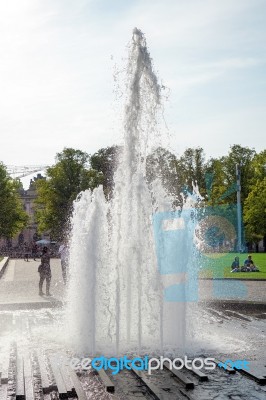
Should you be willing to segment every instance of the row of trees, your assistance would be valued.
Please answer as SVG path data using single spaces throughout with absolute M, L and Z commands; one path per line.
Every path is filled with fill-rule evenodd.
M 173 195 L 176 204 L 181 205 L 183 200 L 181 193 L 186 194 L 192 191 L 193 184 L 197 184 L 200 193 L 203 198 L 203 204 L 211 206 L 226 204 L 231 205 L 236 203 L 236 164 L 241 166 L 241 200 L 247 241 L 257 242 L 266 235 L 265 213 L 266 209 L 266 150 L 257 154 L 254 149 L 237 145 L 233 145 L 226 156 L 206 160 L 203 148 L 188 148 L 179 158 L 164 148 L 158 148 L 147 157 L 147 179 L 150 183 L 155 179 L 160 177 L 167 191 Z M 114 183 L 113 178 L 120 148 L 116 146 L 101 149 L 90 157 L 86 154 L 78 150 L 68 149 L 57 155 L 56 164 L 47 171 L 48 180 L 39 182 L 38 189 L 37 214 L 40 230 L 50 230 L 56 238 L 67 228 L 68 217 L 71 212 L 73 200 L 81 190 L 88 188 L 92 189 L 102 183 L 107 197 L 111 195 Z
M 7 172 L 7 170 L 3 163 L 0 163 L 0 237 L 10 238 L 23 229 L 27 225 L 28 221 L 28 214 L 24 211 L 19 195 L 19 190 L 21 187 L 21 183 L 17 180 L 11 179 Z
M 88 189 L 93 189 L 104 182 L 104 176 L 102 172 L 91 167 L 89 161 L 89 155 L 83 151 L 66 148 L 61 153 L 56 154 L 56 161 L 55 165 L 47 169 L 47 179 L 37 181 L 36 217 L 38 224 L 38 228 L 40 232 L 49 231 L 51 235 L 54 239 L 62 239 L 63 234 L 68 231 L 69 225 L 69 218 L 72 212 L 73 202 L 81 191 Z
M 164 184 L 168 191 L 174 195 L 181 203 L 180 193 L 186 193 L 186 191 L 192 191 L 193 183 L 197 184 L 200 193 L 203 198 L 203 204 L 211 206 L 220 205 L 231 205 L 237 203 L 236 184 L 236 165 L 240 165 L 241 175 L 241 199 L 245 229 L 245 234 L 247 241 L 256 243 L 262 239 L 266 234 L 266 149 L 257 154 L 254 149 L 237 145 L 233 145 L 226 156 L 206 160 L 203 148 L 189 148 L 179 158 L 164 149 L 158 148 L 148 159 L 149 163 L 148 168 L 152 175 L 150 179 L 154 179 L 155 175 L 161 174 Z
M 254 149 L 237 145 L 233 145 L 226 156 L 206 160 L 203 148 L 188 148 L 179 158 L 164 148 L 158 148 L 147 157 L 147 179 L 149 183 L 160 177 L 166 190 L 175 198 L 175 204 L 182 205 L 182 192 L 185 196 L 192 191 L 193 185 L 197 184 L 200 193 L 203 198 L 202 204 L 212 206 L 217 205 L 236 204 L 236 164 L 241 165 L 241 179 L 242 195 L 241 200 L 247 241 L 257 242 L 266 235 L 266 225 L 265 221 L 266 209 L 266 150 L 257 154 Z M 68 148 L 57 154 L 55 164 L 47 170 L 47 179 L 37 181 L 36 215 L 39 231 L 49 231 L 54 239 L 60 239 L 63 232 L 68 230 L 69 217 L 72 211 L 73 201 L 81 191 L 89 188 L 93 189 L 102 183 L 107 199 L 111 196 L 113 188 L 113 178 L 120 149 L 117 145 L 101 149 L 91 156 L 82 151 Z M 27 222 L 27 218 L 19 202 L 17 191 L 20 183 L 8 177 L 5 167 L 0 164 L 0 236 L 10 237 L 20 230 Z

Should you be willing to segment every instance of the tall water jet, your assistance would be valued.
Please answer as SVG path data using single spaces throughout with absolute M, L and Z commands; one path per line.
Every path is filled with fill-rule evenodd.
M 130 351 L 141 353 L 146 351 L 161 352 L 169 346 L 176 348 L 183 345 L 184 333 L 185 308 L 183 304 L 165 303 L 163 297 L 163 283 L 157 264 L 152 215 L 157 211 L 171 211 L 172 199 L 167 197 L 162 185 L 157 181 L 152 188 L 148 186 L 146 176 L 146 158 L 157 132 L 157 113 L 161 105 L 161 88 L 154 72 L 143 33 L 134 28 L 127 69 L 127 97 L 124 114 L 124 143 L 117 170 L 114 177 L 114 189 L 112 199 L 107 202 L 100 186 L 93 193 L 86 191 L 81 193 L 74 206 L 70 250 L 70 279 L 67 304 L 68 330 L 72 345 L 76 351 L 92 355 L 102 352 L 106 354 L 119 354 Z

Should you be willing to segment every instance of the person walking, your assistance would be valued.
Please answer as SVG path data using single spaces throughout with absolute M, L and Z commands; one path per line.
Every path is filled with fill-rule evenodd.
M 46 280 L 46 294 L 47 296 L 51 296 L 49 289 L 50 289 L 51 276 L 50 261 L 50 256 L 47 247 L 44 247 L 42 253 L 41 259 L 41 263 L 38 269 L 39 274 L 40 272 L 39 291 L 39 295 L 43 297 L 44 294 L 42 290 L 44 280 Z
M 63 243 L 59 248 L 58 252 L 60 256 L 61 262 L 62 273 L 64 284 L 68 283 L 67 282 L 67 273 L 68 263 L 69 253 L 68 248 L 66 242 L 63 242 Z

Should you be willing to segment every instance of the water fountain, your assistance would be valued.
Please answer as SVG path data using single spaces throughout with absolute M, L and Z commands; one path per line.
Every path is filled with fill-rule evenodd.
M 150 398 L 152 393 L 158 398 L 176 399 L 179 394 L 192 399 L 217 398 L 217 392 L 224 398 L 265 398 L 265 364 L 256 363 L 253 372 L 247 377 L 245 372 L 236 372 L 232 380 L 222 368 L 206 374 L 208 381 L 186 369 L 183 382 L 173 376 L 165 367 L 150 377 L 145 371 L 139 376 L 136 372 L 125 369 L 115 376 L 106 371 L 97 376 L 94 371 L 78 370 L 78 375 L 67 365 L 72 356 L 105 355 L 155 355 L 177 356 L 202 354 L 220 359 L 263 359 L 265 338 L 264 304 L 255 304 L 256 312 L 251 302 L 250 314 L 245 315 L 227 308 L 223 309 L 223 296 L 217 307 L 187 307 L 188 302 L 197 300 L 197 263 L 193 258 L 196 245 L 203 254 L 207 243 L 204 238 L 210 217 L 207 213 L 198 225 L 195 216 L 195 203 L 200 194 L 190 194 L 184 202 L 181 214 L 172 208 L 173 199 L 167 195 L 159 179 L 148 186 L 146 176 L 146 158 L 157 131 L 157 113 L 160 109 L 161 101 L 160 86 L 154 73 L 143 34 L 135 28 L 130 51 L 127 74 L 127 97 L 124 122 L 124 144 L 115 178 L 113 197 L 107 201 L 102 187 L 81 193 L 74 206 L 71 237 L 70 278 L 65 314 L 61 307 L 55 308 L 56 296 L 60 296 L 60 281 L 55 276 L 53 289 L 55 297 L 49 305 L 19 301 L 14 303 L 19 297 L 18 287 L 25 287 L 21 276 L 28 273 L 30 266 L 24 274 L 15 273 L 14 259 L 9 266 L 9 273 L 3 278 L 1 288 L 7 293 L 13 288 L 12 302 L 0 310 L 0 362 L 0 399 L 7 393 L 8 397 L 39 398 L 49 393 L 52 398 L 88 397 L 95 400 L 114 398 L 107 391 L 107 384 L 117 398 Z M 185 337 L 190 330 L 192 318 L 198 324 L 195 335 L 185 350 Z M 52 267 L 60 271 L 59 260 L 52 260 Z M 229 226 L 229 238 L 231 229 L 224 218 L 218 218 L 222 226 Z M 13 287 L 14 274 L 19 276 Z M 184 385 L 190 385 L 190 391 L 184 389 Z M 64 343 L 67 335 L 70 343 Z M 30 280 L 29 291 L 34 280 Z
M 124 115 L 124 144 L 119 163 L 114 179 L 115 184 L 112 199 L 107 202 L 102 187 L 81 193 L 74 206 L 72 225 L 70 255 L 70 278 L 67 308 L 68 323 L 67 328 L 72 346 L 78 352 L 92 355 L 101 353 L 116 354 L 132 351 L 140 354 L 146 351 L 159 353 L 170 347 L 178 350 L 184 346 L 185 321 L 185 302 L 165 302 L 163 298 L 163 286 L 169 277 L 160 275 L 157 263 L 152 218 L 154 212 L 171 211 L 172 199 L 167 196 L 161 184 L 157 181 L 149 188 L 146 178 L 146 160 L 150 145 L 157 133 L 157 114 L 161 106 L 161 88 L 154 72 L 143 33 L 135 27 L 129 55 L 127 74 L 127 97 Z

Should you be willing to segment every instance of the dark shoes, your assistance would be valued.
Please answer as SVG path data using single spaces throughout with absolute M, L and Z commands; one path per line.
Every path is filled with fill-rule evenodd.
M 49 296 L 53 296 L 49 293 L 50 292 L 46 293 L 46 296 L 51 297 Z
M 44 296 L 44 293 L 41 291 L 39 291 L 39 296 Z

